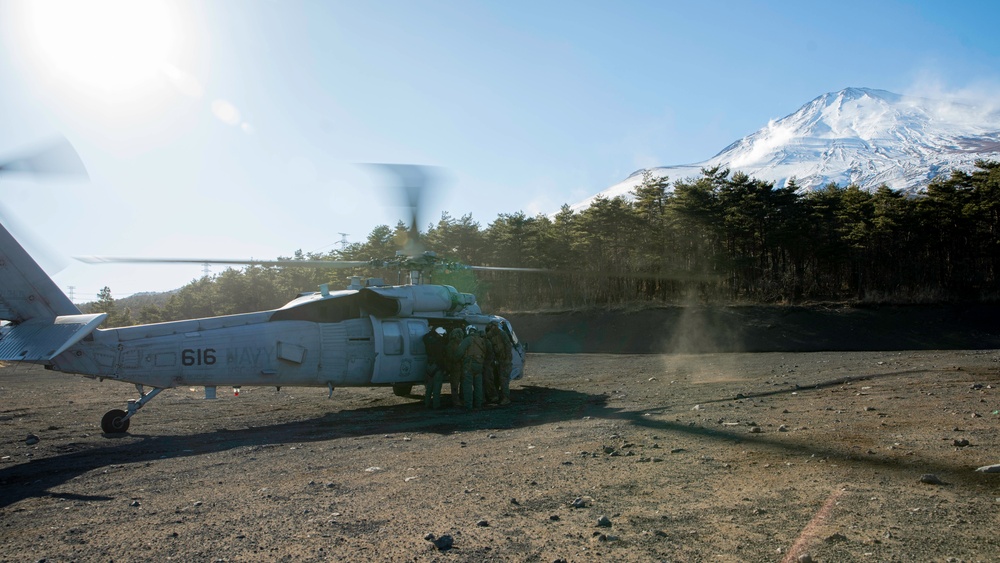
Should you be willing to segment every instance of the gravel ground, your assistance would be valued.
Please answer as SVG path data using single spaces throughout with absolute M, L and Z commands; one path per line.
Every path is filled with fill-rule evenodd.
M 83 379 L 16 364 L 0 370 L 0 561 L 606 561 L 996 561 L 1000 548 L 1000 475 L 975 469 L 1000 462 L 1000 352 L 995 350 L 882 352 L 720 353 L 693 355 L 529 354 L 527 377 L 513 385 L 513 405 L 468 413 L 450 409 L 427 411 L 417 400 L 395 397 L 389 389 L 338 389 L 329 400 L 324 389 L 243 388 L 239 398 L 220 392 L 218 401 L 204 401 L 202 389 L 176 389 L 163 392 L 134 419 L 129 435 L 105 436 L 99 430 L 100 416 L 134 396 L 131 385 Z

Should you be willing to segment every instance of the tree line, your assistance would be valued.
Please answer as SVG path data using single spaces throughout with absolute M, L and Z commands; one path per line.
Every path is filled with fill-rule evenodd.
M 485 310 L 501 311 L 624 305 L 638 303 L 795 303 L 832 300 L 877 303 L 917 303 L 959 301 L 995 301 L 999 295 L 997 275 L 1000 252 L 1000 163 L 980 161 L 972 173 L 957 171 L 934 181 L 918 195 L 907 195 L 884 186 L 872 191 L 832 184 L 801 194 L 794 180 L 782 187 L 722 168 L 704 169 L 700 177 L 673 181 L 646 171 L 631 197 L 597 198 L 588 209 L 575 213 L 565 204 L 556 215 L 501 214 L 484 228 L 468 214 L 456 219 L 446 212 L 420 235 L 421 245 L 452 265 L 430 271 L 429 280 L 476 294 Z M 148 306 L 115 319 L 122 324 L 218 315 L 279 307 L 301 291 L 311 291 L 324 282 L 342 288 L 349 276 L 380 277 L 389 283 L 406 283 L 395 269 L 375 266 L 345 270 L 253 266 L 195 280 L 175 293 L 163 307 Z M 371 260 L 391 257 L 407 243 L 409 227 L 400 221 L 395 227 L 377 226 L 365 240 L 325 254 L 294 253 L 293 260 Z M 546 273 L 474 272 L 462 268 L 462 264 L 547 269 Z

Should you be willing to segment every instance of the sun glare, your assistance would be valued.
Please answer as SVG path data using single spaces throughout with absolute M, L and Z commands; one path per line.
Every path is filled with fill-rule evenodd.
M 81 1 L 42 0 L 25 3 L 23 17 L 26 46 L 33 55 L 31 63 L 37 75 L 49 84 L 55 83 L 71 90 L 74 95 L 85 95 L 107 103 L 125 102 L 143 96 L 148 89 L 163 81 L 165 68 L 175 68 L 181 49 L 180 25 L 174 4 L 152 0 L 101 0 Z

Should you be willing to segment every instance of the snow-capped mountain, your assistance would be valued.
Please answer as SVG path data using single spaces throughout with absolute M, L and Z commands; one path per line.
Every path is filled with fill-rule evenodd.
M 926 186 L 935 176 L 957 170 L 971 171 L 977 159 L 1000 160 L 1000 111 L 968 104 L 899 95 L 887 91 L 864 88 L 849 88 L 817 97 L 794 113 L 779 120 L 773 120 L 760 130 L 728 146 L 714 157 L 699 163 L 650 169 L 654 175 L 669 177 L 671 181 L 700 176 L 702 168 L 720 165 L 782 187 L 793 177 L 804 191 L 821 187 L 832 182 L 842 186 L 856 184 L 865 189 L 873 190 L 884 184 L 896 190 L 915 192 Z M 629 194 L 641 181 L 644 170 L 640 170 L 599 194 L 609 198 Z M 576 211 L 588 207 L 596 196 L 571 207 Z

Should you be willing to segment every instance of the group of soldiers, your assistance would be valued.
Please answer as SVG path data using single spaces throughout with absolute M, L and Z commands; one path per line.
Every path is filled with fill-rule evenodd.
M 509 379 L 512 368 L 512 341 L 495 320 L 488 324 L 484 332 L 471 325 L 464 329 L 454 327 L 449 334 L 440 326 L 424 335 L 423 340 L 427 355 L 427 363 L 425 375 L 425 405 L 429 408 L 440 408 L 442 387 L 446 377 L 450 385 L 453 406 L 467 409 L 479 408 L 490 403 L 505 405 L 510 403 Z

